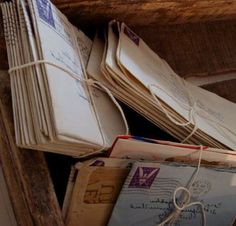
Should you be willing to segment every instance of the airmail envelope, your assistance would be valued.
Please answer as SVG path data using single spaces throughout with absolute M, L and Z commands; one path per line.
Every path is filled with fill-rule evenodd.
M 176 189 L 181 186 L 187 186 L 191 177 L 197 168 L 184 165 L 136 162 L 126 180 L 112 213 L 108 226 L 156 226 L 166 219 L 174 209 L 173 202 L 173 194 Z M 206 226 L 228 226 L 233 224 L 236 214 L 236 174 L 231 170 L 207 168 L 201 166 L 198 176 L 190 189 L 191 195 L 191 202 L 200 201 L 204 206 L 204 210 L 206 217 Z M 197 226 L 201 226 L 203 220 L 200 206 L 194 205 L 183 210 L 173 225 L 178 226 L 187 226 L 192 225 Z M 176 197 L 178 202 L 183 197 L 179 191 Z

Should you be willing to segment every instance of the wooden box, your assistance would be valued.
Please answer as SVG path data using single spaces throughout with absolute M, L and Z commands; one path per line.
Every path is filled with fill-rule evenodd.
M 211 76 L 219 78 L 225 76 L 217 83 L 205 85 L 204 87 L 236 103 L 236 96 L 234 75 L 236 68 L 236 0 L 89 0 L 55 0 L 54 2 L 68 17 L 74 24 L 92 36 L 96 27 L 103 25 L 112 19 L 123 21 L 133 28 L 150 46 L 172 66 L 177 73 L 186 78 L 195 76 L 197 78 Z M 8 68 L 2 26 L 0 30 L 0 148 L 0 155 L 16 218 L 20 226 L 60 226 L 64 225 L 59 204 L 55 193 L 51 175 L 55 175 L 52 169 L 50 175 L 45 157 L 45 153 L 20 149 L 15 146 L 10 92 L 9 75 L 5 72 Z M 61 163 L 66 164 L 69 169 L 66 157 L 54 155 L 47 157 L 49 165 L 57 162 L 56 167 Z M 64 173 L 64 182 L 68 179 L 68 173 Z

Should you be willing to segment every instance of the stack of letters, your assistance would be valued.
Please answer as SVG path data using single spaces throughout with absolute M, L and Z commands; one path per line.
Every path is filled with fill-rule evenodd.
M 233 224 L 236 216 L 236 156 L 234 151 L 229 151 L 204 147 L 202 147 L 201 167 L 190 187 L 191 178 L 193 178 L 196 172 L 196 164 L 199 158 L 200 150 L 200 146 L 190 145 L 185 145 L 177 143 L 153 140 L 136 137 L 123 136 L 118 138 L 112 148 L 109 158 L 101 158 L 93 159 L 83 163 L 79 163 L 72 169 L 63 208 L 64 215 L 67 226 L 84 226 L 88 225 L 99 226 L 135 226 L 144 226 L 169 225 L 167 224 L 161 224 L 175 209 L 173 202 L 173 195 L 178 188 L 188 188 L 191 195 L 189 202 L 200 202 L 203 206 L 203 212 L 199 205 L 188 206 L 180 211 L 173 224 L 182 226 L 195 225 L 203 225 L 203 214 L 205 214 L 206 226 L 229 226 Z M 184 192 L 179 190 L 174 198 L 180 202 Z
M 75 156 L 84 156 L 107 150 L 105 157 L 81 161 L 72 168 L 64 202 L 63 212 L 67 226 L 144 226 L 169 225 L 184 226 L 193 225 L 224 226 L 233 225 L 236 214 L 236 152 L 236 105 L 214 94 L 195 86 L 179 77 L 168 64 L 149 48 L 142 39 L 123 23 L 111 21 L 103 32 L 98 31 L 93 41 L 77 28 L 73 26 L 61 12 L 48 0 L 15 0 L 1 4 L 10 71 L 16 141 L 20 147 L 60 153 Z M 183 143 L 176 143 L 129 136 L 117 136 L 128 133 L 128 126 L 122 110 L 115 98 L 132 108 L 153 123 Z
M 236 149 L 236 124 L 231 122 L 236 121 L 236 105 L 216 95 L 191 84 L 182 79 L 172 70 L 168 64 L 155 53 L 125 24 L 114 21 L 110 22 L 105 36 L 97 35 L 93 42 L 69 22 L 64 15 L 60 12 L 47 0 L 21 0 L 3 4 L 2 7 L 10 69 L 16 137 L 16 141 L 19 146 L 56 152 L 79 156 L 110 147 L 116 136 L 126 132 L 125 121 L 114 102 L 114 98 L 109 99 L 110 91 L 120 100 L 134 109 L 155 124 L 181 141 L 198 144 L 204 144 L 212 147 Z M 94 83 L 101 89 L 93 88 Z
M 181 141 L 198 144 L 205 144 L 209 146 L 221 148 L 226 147 L 232 149 L 236 149 L 236 124 L 232 123 L 236 118 L 234 113 L 236 110 L 236 105 L 214 94 L 193 85 L 179 77 L 170 67 L 169 65 L 148 47 L 141 38 L 136 35 L 132 30 L 123 23 L 113 21 L 108 24 L 107 36 L 104 38 L 95 37 L 87 68 L 88 74 L 95 79 L 102 82 L 110 88 L 115 96 L 161 128 L 168 132 Z
M 85 69 L 92 43 L 92 41 L 70 23 L 65 16 L 56 9 L 50 2 L 44 0 L 34 1 L 27 1 L 21 0 L 3 4 L 2 8 L 9 64 L 10 68 L 11 83 L 16 139 L 17 144 L 22 147 L 62 153 L 75 156 L 84 155 L 88 154 L 100 149 L 105 149 L 110 146 L 117 135 L 125 133 L 125 126 L 119 111 L 107 94 L 86 84 L 89 82 Z

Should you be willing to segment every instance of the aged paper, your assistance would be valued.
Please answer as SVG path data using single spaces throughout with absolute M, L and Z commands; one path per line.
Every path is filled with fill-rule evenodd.
M 200 146 L 196 145 L 181 144 L 179 143 L 164 141 L 159 140 L 147 139 L 141 137 L 123 136 L 117 138 L 116 142 L 114 144 L 110 153 L 110 157 L 115 158 L 124 158 L 140 160 L 163 161 L 185 162 L 190 163 L 197 163 L 199 159 L 200 150 Z M 202 163 L 212 165 L 218 165 L 230 167 L 236 167 L 236 153 L 233 151 L 226 150 L 207 147 L 203 145 L 203 151 L 201 159 Z
M 87 155 L 97 151 L 105 150 L 111 146 L 117 135 L 126 133 L 126 128 L 123 117 L 118 109 L 106 92 L 97 84 L 97 88 L 91 87 L 92 83 L 86 72 L 86 68 L 92 45 L 92 41 L 81 31 L 74 27 L 60 11 L 48 0 L 28 1 L 24 0 L 14 1 L 2 4 L 4 24 L 4 30 L 6 38 L 11 80 L 16 139 L 17 145 L 23 147 L 27 148 L 57 152 L 69 155 L 78 156 Z M 21 65 L 29 64 L 20 70 Z
M 119 194 L 121 188 L 129 172 L 132 160 L 128 160 L 110 159 L 100 158 L 83 165 L 79 164 L 78 168 L 78 172 L 73 189 L 70 203 L 66 215 L 66 226 L 83 226 L 89 225 L 98 226 L 102 226 L 106 225 L 108 221 L 113 207 Z
M 121 68 L 138 81 L 153 93 L 156 97 L 156 105 L 157 109 L 165 114 L 163 124 L 170 120 L 174 127 L 182 127 L 183 130 L 191 132 L 191 128 L 183 125 L 189 121 L 192 125 L 196 125 L 198 129 L 194 135 L 199 138 L 199 142 L 202 141 L 210 143 L 213 146 L 219 146 L 218 142 L 232 149 L 236 149 L 236 135 L 235 131 L 236 127 L 235 120 L 236 105 L 216 95 L 191 84 L 188 82 L 182 79 L 171 69 L 169 65 L 148 47 L 141 38 L 136 35 L 133 31 L 124 24 L 122 24 L 119 39 L 119 44 L 117 50 L 117 60 Z M 158 116 L 157 117 L 155 121 L 159 121 Z M 174 135 L 178 135 L 176 131 Z
M 137 162 L 134 165 L 123 187 L 112 213 L 108 226 L 135 226 L 150 226 L 157 225 L 167 218 L 174 209 L 172 198 L 174 190 L 181 186 L 187 186 L 189 180 L 195 169 L 194 167 L 167 164 L 149 163 L 143 163 Z M 213 226 L 232 225 L 236 216 L 235 211 L 235 196 L 236 177 L 235 172 L 227 172 L 227 170 L 219 170 L 201 167 L 197 178 L 191 188 L 191 201 L 201 201 L 204 206 L 204 210 L 206 215 L 206 221 L 208 226 Z M 177 226 L 202 225 L 202 214 L 199 207 L 195 205 L 187 208 L 182 211 L 173 225 Z M 177 194 L 177 199 L 181 198 L 180 194 Z

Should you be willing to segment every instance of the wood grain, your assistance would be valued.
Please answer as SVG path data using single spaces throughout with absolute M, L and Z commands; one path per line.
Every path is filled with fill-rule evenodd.
M 137 25 L 147 26 L 159 24 L 195 22 L 228 19 L 236 18 L 236 0 L 91 0 L 54 0 L 53 2 L 71 19 L 79 24 L 85 24 L 93 23 L 100 24 L 114 18 L 136 26 Z
M 0 9 L 0 69 L 4 69 L 7 70 L 8 68 L 8 63 L 6 51 L 6 47 L 5 43 L 4 34 L 2 23 L 1 20 L 2 22 L 2 13 Z
M 155 52 L 166 60 L 171 66 L 181 77 L 200 76 L 205 76 L 217 74 L 223 74 L 229 72 L 236 71 L 236 49 L 235 45 L 236 35 L 236 20 L 230 20 L 226 21 L 222 21 L 206 22 L 202 23 L 170 25 L 166 26 L 162 25 L 141 27 L 139 26 L 133 28 Z
M 11 98 L 9 74 L 5 71 L 0 71 L 0 154 L 4 173 L 12 202 L 15 215 L 19 226 L 63 226 L 64 224 L 51 179 L 44 156 L 42 152 L 21 149 L 16 146 L 14 136 L 14 129 Z M 6 59 L 4 39 L 2 37 L 0 48 L 0 59 Z M 8 68 L 7 61 L 4 62 L 0 61 L 0 70 Z
M 13 206 L 14 211 L 18 225 L 22 225 L 29 226 L 34 225 L 33 223 L 25 197 L 22 192 L 22 188 L 23 189 L 21 180 L 15 168 L 15 163 L 12 154 L 12 146 L 10 143 L 5 126 L 5 124 L 3 121 L 3 117 L 5 117 L 5 113 L 3 116 L 3 104 L 1 100 L 4 100 L 4 103 L 11 103 L 9 96 L 5 95 L 9 89 L 9 87 L 2 84 L 9 84 L 6 76 L 2 76 L 4 72 L 0 72 L 0 82 L 1 80 L 0 87 L 1 96 L 0 105 L 0 148 L 1 162 L 8 187 L 9 193 Z
M 100 24 L 114 18 L 120 20 L 125 21 L 130 24 L 143 26 L 148 25 L 180 23 L 206 21 L 223 20 L 236 18 L 236 0 L 52 0 L 58 7 L 60 9 L 74 21 L 78 24 L 89 24 L 93 23 Z M 0 0 L 1 3 L 5 0 Z
M 217 83 L 206 85 L 205 85 L 202 87 L 208 90 L 221 96 L 222 97 L 227 99 L 232 102 L 236 103 L 236 88 L 235 90 L 236 84 L 236 79 L 233 80 L 225 81 Z
M 13 204 L 14 211 L 19 225 L 26 226 L 36 225 L 45 226 L 63 226 L 63 223 L 60 209 L 57 200 L 44 156 L 42 152 L 20 149 L 15 145 L 11 103 L 10 93 L 9 78 L 8 74 L 1 73 L 0 78 L 0 152 L 3 168 Z

